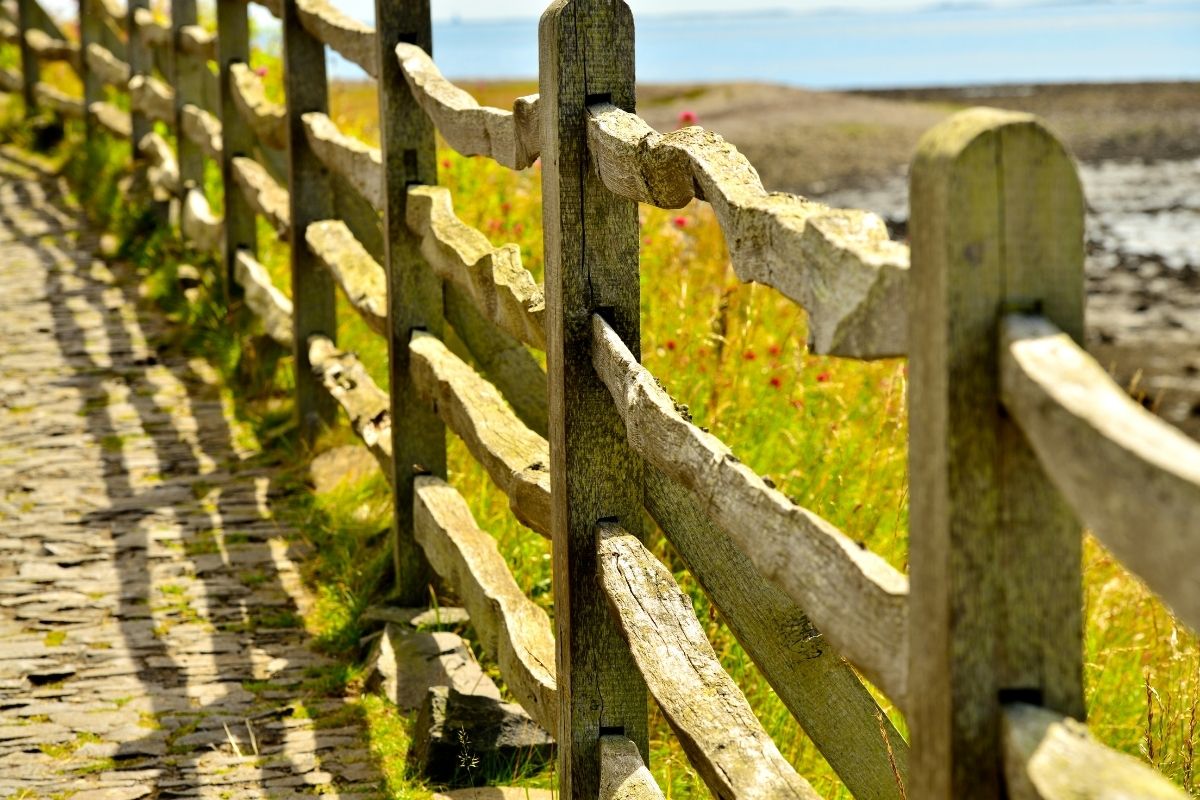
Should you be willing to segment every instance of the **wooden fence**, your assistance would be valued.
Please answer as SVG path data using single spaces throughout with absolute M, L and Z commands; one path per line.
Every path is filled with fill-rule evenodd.
M 216 37 L 197 26 L 194 0 L 175 0 L 171 25 L 159 23 L 141 1 L 83 0 L 81 42 L 70 41 L 34 0 L 7 0 L 1 38 L 20 44 L 23 72 L 0 77 L 28 106 L 86 119 L 88 135 L 130 137 L 153 191 L 176 202 L 183 236 L 198 249 L 216 251 L 270 336 L 296 353 L 298 411 L 307 436 L 343 411 L 395 483 L 396 569 L 402 602 L 421 602 L 430 569 L 456 588 L 513 695 L 560 741 L 560 791 L 570 798 L 660 797 L 646 762 L 647 692 L 654 697 L 700 775 L 719 798 L 816 797 L 812 787 L 784 760 L 719 662 L 672 575 L 643 546 L 643 508 L 662 528 L 760 670 L 857 798 L 1072 798 L 1185 796 L 1147 766 L 1096 743 L 1083 726 L 1080 524 L 1085 524 L 1194 629 L 1200 626 L 1200 447 L 1135 405 L 1082 349 L 1083 200 L 1072 159 L 1037 120 L 1022 114 L 972 109 L 927 133 L 912 168 L 911 248 L 891 241 L 880 218 L 764 191 L 753 167 L 719 136 L 696 127 L 660 134 L 634 114 L 633 16 L 620 0 L 557 0 L 540 20 L 540 92 L 505 110 L 484 107 L 444 79 L 433 62 L 429 0 L 377 1 L 375 30 L 348 18 L 324 0 L 274 0 L 266 6 L 282 20 L 286 107 L 269 101 L 248 62 L 247 3 L 218 0 Z M 639 360 L 638 202 L 674 209 L 696 198 L 709 202 L 724 230 L 738 277 L 772 286 L 806 308 L 813 351 L 851 358 L 910 357 L 910 577 L 898 572 L 815 514 L 794 504 L 683 414 Z M 497 247 L 455 217 L 450 193 L 436 184 L 435 128 L 452 148 L 519 170 L 542 158 L 546 287 L 537 286 L 514 246 Z M 458 435 L 508 497 L 518 520 L 553 541 L 556 621 L 522 595 L 495 546 L 446 477 L 445 428 Z M 326 46 L 378 79 L 381 149 L 345 137 L 327 115 Z M 334 340 L 336 288 L 389 344 L 391 396 Z M 292 300 L 276 289 L 255 257 L 255 214 L 265 217 L 291 244 Z M 82 74 L 85 96 L 73 99 L 38 81 L 38 61 L 66 60 Z M 205 158 L 220 162 L 226 214 L 217 219 L 200 188 Z M 858 676 L 870 681 L 908 715 L 909 744 L 882 713 Z M 483 374 L 451 353 L 441 339 L 447 325 L 464 341 Z M 103 101 L 103 86 L 129 91 L 132 114 Z M 175 130 L 175 146 L 152 130 L 156 121 Z M 547 351 L 545 374 L 528 348 Z

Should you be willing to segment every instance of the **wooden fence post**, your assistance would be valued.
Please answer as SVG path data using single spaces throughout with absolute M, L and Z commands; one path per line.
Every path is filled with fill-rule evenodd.
M 40 65 L 36 55 L 26 39 L 27 32 L 33 28 L 33 5 L 36 0 L 17 0 L 17 23 L 19 38 L 18 44 L 21 63 L 23 96 L 26 117 L 33 117 L 38 111 L 35 87 L 40 78 Z
M 234 179 L 232 168 L 233 158 L 240 156 L 252 156 L 252 133 L 238 112 L 234 100 L 230 69 L 233 64 L 247 62 L 249 57 L 249 25 L 246 2 L 242 0 L 216 0 L 217 20 L 218 76 L 222 130 L 221 176 L 224 203 L 223 246 L 222 254 L 223 274 L 223 289 L 227 301 L 235 295 L 235 270 L 237 253 L 241 248 L 253 253 L 257 251 L 256 220 L 254 212 Z M 297 383 L 301 381 L 297 364 Z
M 543 212 L 546 281 L 554 585 L 557 634 L 557 676 L 560 705 L 558 738 L 560 797 L 593 800 L 599 792 L 599 736 L 618 733 L 635 742 L 647 761 L 647 702 L 645 686 L 612 617 L 598 579 L 597 524 L 610 519 L 637 536 L 642 530 L 641 462 L 627 447 L 623 425 L 607 390 L 593 371 L 591 355 L 591 316 L 601 312 L 635 355 L 640 355 L 639 223 L 636 204 L 609 193 L 589 164 L 586 133 L 587 105 L 606 101 L 632 113 L 634 106 L 634 26 L 631 12 L 623 0 L 559 0 L 542 15 L 539 33 L 540 79 L 542 124 Z
M 912 796 L 930 800 L 1000 798 L 999 710 L 1004 701 L 1024 701 L 1083 718 L 1080 527 L 1039 467 L 1021 433 L 1003 411 L 999 397 L 998 339 L 1004 311 L 1037 309 L 1078 339 L 1082 335 L 1083 201 L 1074 165 L 1060 143 L 1031 116 L 976 108 L 936 126 L 922 141 L 912 171 L 911 212 L 912 269 L 910 351 L 910 558 L 912 638 L 908 720 L 912 734 Z
M 95 133 L 96 123 L 91 113 L 92 104 L 103 100 L 103 87 L 99 77 L 90 68 L 87 56 L 88 46 L 93 43 L 102 44 L 101 28 L 105 24 L 100 13 L 100 9 L 96 8 L 97 0 L 79 0 L 80 26 L 80 76 L 83 88 L 85 135 L 90 144 Z
M 177 157 L 180 176 L 180 187 L 184 197 L 190 188 L 203 186 L 204 155 L 199 146 L 189 137 L 183 134 L 183 107 L 189 103 L 202 107 L 204 71 L 208 69 L 205 59 L 184 51 L 181 46 L 181 28 L 197 23 L 196 0 L 171 0 L 171 20 L 172 38 L 171 81 L 175 90 L 175 122 Z
M 126 30 L 127 40 L 127 59 L 130 70 L 130 79 L 140 76 L 150 76 L 153 62 L 149 49 L 141 40 L 135 18 L 138 9 L 149 9 L 149 0 L 127 0 Z M 133 108 L 131 103 L 131 158 L 136 163 L 141 157 L 138 150 L 138 145 L 144 136 L 152 130 L 152 122 L 145 112 Z
M 309 147 L 301 115 L 311 112 L 328 113 L 328 92 L 325 45 L 305 29 L 300 20 L 296 0 L 284 0 L 282 4 L 283 62 L 288 128 L 288 182 L 290 217 L 290 245 L 294 315 L 296 403 L 303 438 L 311 444 L 322 427 L 336 421 L 337 403 L 319 384 L 312 371 L 308 356 L 308 337 L 321 333 L 336 342 L 337 332 L 335 286 L 332 278 L 313 255 L 306 244 L 305 233 L 309 223 L 334 218 L 334 205 L 329 176 L 324 166 Z
M 414 481 L 418 471 L 446 478 L 445 426 L 435 412 L 420 401 L 409 374 L 409 343 L 414 330 L 423 330 L 441 337 L 444 327 L 443 286 L 420 253 L 418 241 L 406 224 L 407 190 L 410 185 L 432 185 L 437 183 L 436 141 L 433 123 L 416 102 L 401 72 L 394 46 L 402 42 L 414 44 L 432 55 L 432 27 L 429 0 L 376 0 L 379 118 L 384 181 L 383 218 L 388 299 L 389 358 L 394 469 L 396 586 L 403 603 L 423 604 L 431 572 L 413 536 Z

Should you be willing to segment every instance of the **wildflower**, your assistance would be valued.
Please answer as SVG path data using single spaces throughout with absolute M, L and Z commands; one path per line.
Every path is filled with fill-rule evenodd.
M 769 381 L 770 386 L 777 389 L 781 388 L 782 383 L 781 379 L 777 376 L 772 376 Z
M 441 164 L 444 169 L 450 169 L 452 165 L 450 159 L 444 159 Z
M 823 383 L 830 381 L 831 377 L 830 373 L 826 371 L 818 374 L 816 378 L 818 382 Z
M 512 208 L 509 202 L 506 201 L 501 203 L 501 211 L 506 215 L 510 213 Z
M 487 226 L 489 230 L 494 233 L 498 232 L 504 227 L 501 221 L 497 219 L 492 219 L 488 221 Z
M 676 343 L 673 339 L 671 340 L 667 340 L 665 344 L 667 350 L 672 351 L 676 350 Z
M 521 222 L 516 222 L 513 227 L 513 232 L 515 236 L 519 237 L 523 235 L 525 231 L 525 225 Z
M 648 237 L 644 237 L 643 241 L 646 246 L 651 246 L 652 242 L 653 241 L 651 237 L 647 236 Z
M 680 127 L 696 125 L 698 118 L 695 112 L 690 110 L 682 110 L 678 116 L 678 120 Z
M 681 216 L 676 216 L 673 220 L 673 225 L 679 229 L 683 229 L 687 227 L 688 221 L 685 216 L 679 215 Z
M 255 73 L 258 77 L 263 78 L 267 77 L 268 73 L 268 68 L 264 66 L 261 66 L 254 70 Z
M 771 356 L 776 357 L 781 354 L 781 347 L 778 343 L 774 343 L 769 346 L 768 351 Z
M 752 349 L 748 349 L 743 352 L 743 359 L 747 361 L 752 361 L 756 359 L 756 353 Z

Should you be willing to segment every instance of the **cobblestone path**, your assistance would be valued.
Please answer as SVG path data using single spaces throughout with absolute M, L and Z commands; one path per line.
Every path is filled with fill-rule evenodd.
M 363 729 L 340 699 L 321 700 L 317 712 L 334 723 L 316 726 L 296 697 L 330 665 L 309 649 L 298 616 L 306 601 L 291 548 L 270 510 L 271 475 L 245 466 L 249 453 L 204 361 L 160 356 L 154 349 L 156 319 L 135 310 L 135 288 L 86 253 L 75 216 L 60 209 L 55 183 L 10 157 L 0 156 L 0 797 L 111 800 L 162 797 L 254 798 L 373 794 L 380 780 L 363 743 Z

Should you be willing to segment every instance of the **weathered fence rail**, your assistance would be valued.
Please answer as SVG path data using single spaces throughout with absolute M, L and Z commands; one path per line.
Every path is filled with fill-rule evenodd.
M 20 47 L 23 71 L 0 73 L 0 87 L 23 95 L 28 110 L 85 118 L 88 134 L 128 137 L 153 189 L 176 204 L 181 233 L 196 249 L 217 252 L 268 336 L 296 354 L 299 422 L 309 437 L 341 408 L 395 485 L 398 591 L 419 601 L 430 569 L 456 588 L 514 696 L 559 739 L 561 791 L 575 799 L 661 797 L 646 767 L 646 692 L 655 698 L 699 773 L 717 797 L 816 797 L 812 788 L 779 754 L 709 646 L 686 598 L 642 543 L 643 508 L 659 524 L 754 661 L 855 797 L 978 798 L 1183 797 L 1183 793 L 1137 761 L 1099 746 L 1082 728 L 1080 518 L 1191 626 L 1200 625 L 1195 565 L 1200 559 L 1200 447 L 1132 403 L 1082 349 L 1082 203 L 1073 162 L 1050 133 L 1028 116 L 975 109 L 953 117 L 926 136 L 913 167 L 912 248 L 890 241 L 879 217 L 765 191 L 753 166 L 719 136 L 695 127 L 660 135 L 634 114 L 633 17 L 619 0 L 558 0 L 541 19 L 541 94 L 519 99 L 511 111 L 485 107 L 443 77 L 433 60 L 428 0 L 377 3 L 375 30 L 320 0 L 280 0 L 265 6 L 283 22 L 285 105 L 271 102 L 250 66 L 246 2 L 218 0 L 217 36 L 197 26 L 194 0 L 175 0 L 170 25 L 136 2 L 83 0 L 80 42 L 68 38 L 34 0 L 0 5 L 0 40 Z M 807 310 L 813 351 L 860 359 L 907 355 L 911 361 L 911 575 L 903 575 L 810 511 L 791 502 L 683 413 L 639 361 L 638 202 L 676 209 L 697 198 L 713 205 L 739 278 L 773 286 Z M 455 216 L 450 192 L 436 186 L 435 128 L 456 151 L 522 170 L 542 158 L 546 286 L 538 286 L 514 245 L 497 246 Z M 556 620 L 522 595 L 490 538 L 445 476 L 445 429 L 457 434 L 507 497 L 517 520 L 553 541 Z M 329 46 L 379 80 L 381 148 L 347 137 L 329 117 L 324 48 Z M 339 288 L 372 330 L 388 339 L 392 394 L 379 390 L 355 356 L 337 348 L 334 292 Z M 263 216 L 292 247 L 291 300 L 256 260 L 255 216 Z M 74 99 L 39 81 L 39 62 L 63 60 L 82 74 L 85 96 Z M 844 658 L 908 715 L 911 751 Z M 220 163 L 226 215 L 216 218 L 202 188 L 204 158 Z M 440 337 L 452 326 L 481 369 L 452 354 Z M 131 113 L 104 99 L 104 86 L 129 92 Z M 175 146 L 149 128 L 151 121 L 173 129 Z M 546 351 L 546 373 L 526 348 Z

